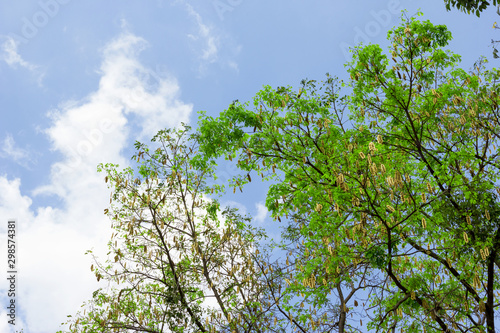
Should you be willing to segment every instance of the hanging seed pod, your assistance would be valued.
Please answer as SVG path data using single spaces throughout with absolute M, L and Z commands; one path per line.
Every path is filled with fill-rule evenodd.
M 337 179 L 339 183 L 343 183 L 345 181 L 344 177 L 345 176 L 341 173 L 340 172 L 337 178 Z
M 463 233 L 463 237 L 465 242 L 468 243 L 469 241 L 468 237 L 465 231 Z
M 390 176 L 389 175 L 386 179 L 387 182 L 389 186 L 393 187 L 394 185 L 394 181 L 392 177 Z
M 392 213 L 396 210 L 390 205 L 386 205 L 387 209 L 390 210 Z
M 363 152 L 359 152 L 359 156 L 363 159 L 365 158 L 365 156 Z
M 395 183 L 400 184 L 402 183 L 402 177 L 400 172 L 398 171 L 395 172 L 395 178 L 394 176 Z
M 480 287 L 480 281 L 478 276 L 476 274 L 473 279 L 473 286 L 475 289 L 479 289 Z
M 482 260 L 486 260 L 486 257 L 484 252 L 483 249 L 480 249 L 480 253 Z
M 354 148 L 352 144 L 349 144 L 348 147 L 348 151 L 351 152 L 352 152 L 353 148 Z
M 426 226 L 426 222 L 425 218 L 422 218 L 422 226 L 425 230 Z
M 479 311 L 483 312 L 484 314 L 486 311 L 486 306 L 484 302 L 482 301 L 480 301 L 479 304 Z
M 384 164 L 381 164 L 380 167 L 382 174 L 385 174 L 386 172 L 386 168 Z
M 369 145 L 369 150 L 371 151 L 375 151 L 376 149 L 376 148 L 373 142 L 370 142 Z
M 463 114 L 460 116 L 460 122 L 463 126 L 466 122 L 466 119 Z
M 302 88 L 299 88 L 299 91 L 297 95 L 297 99 L 300 98 L 300 97 L 303 92 Z
M 379 144 L 383 144 L 383 140 L 381 135 L 377 135 L 377 141 Z
M 468 224 L 470 225 L 471 223 L 471 219 L 469 215 L 467 215 L 466 218 Z
M 490 215 L 488 210 L 486 208 L 485 213 L 486 218 L 489 222 L 490 218 Z
M 416 299 L 416 296 L 415 291 L 411 291 L 411 299 L 414 300 Z
M 377 167 L 375 163 L 372 163 L 370 167 L 370 171 L 371 171 L 373 175 L 377 175 L 376 174 L 378 171 Z
M 427 202 L 425 193 L 422 193 L 421 196 L 423 203 L 426 203 Z
M 315 209 L 318 213 L 320 213 L 322 209 L 322 205 L 318 203 L 317 202 Z

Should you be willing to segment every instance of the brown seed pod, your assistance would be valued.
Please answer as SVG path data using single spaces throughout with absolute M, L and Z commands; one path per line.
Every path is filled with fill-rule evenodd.
M 338 175 L 337 180 L 340 182 L 338 183 L 343 183 L 345 181 L 344 176 L 342 173 L 338 173 L 340 174 Z
M 315 209 L 318 213 L 320 213 L 322 209 L 322 205 L 318 203 L 317 202 Z
M 482 260 L 485 260 L 486 258 L 485 254 L 483 250 L 484 249 L 480 249 L 480 254 L 482 258 Z

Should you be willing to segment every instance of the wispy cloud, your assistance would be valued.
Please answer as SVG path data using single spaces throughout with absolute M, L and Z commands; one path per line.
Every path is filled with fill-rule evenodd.
M 6 37 L 6 40 L 2 43 L 1 50 L 2 50 L 1 59 L 6 62 L 9 66 L 13 68 L 17 68 L 17 66 L 20 66 L 30 70 L 34 70 L 38 67 L 22 59 L 18 52 L 18 45 L 19 43 L 15 41 L 12 37 Z
M 206 66 L 215 62 L 218 60 L 218 53 L 219 37 L 213 32 L 213 28 L 203 22 L 203 20 L 199 13 L 189 4 L 185 4 L 188 14 L 195 20 L 197 28 L 197 34 L 188 34 L 188 37 L 192 40 L 197 42 L 201 45 L 199 47 L 201 51 L 199 56 L 201 63 L 199 69 L 202 74 Z
M 28 70 L 36 75 L 38 83 L 41 86 L 44 74 L 40 70 L 39 66 L 33 64 L 24 60 L 18 52 L 18 48 L 19 42 L 15 40 L 9 36 L 5 37 L 4 35 L 5 40 L 0 47 L 0 60 L 5 62 L 8 66 L 16 70 L 19 66 Z
M 141 63 L 138 56 L 148 45 L 145 40 L 130 33 L 124 33 L 104 46 L 102 52 L 103 59 L 100 69 L 101 78 L 97 89 L 80 100 L 61 102 L 58 109 L 50 111 L 51 125 L 45 131 L 50 140 L 51 149 L 61 154 L 61 158 L 52 164 L 48 183 L 33 190 L 31 195 L 54 195 L 61 200 L 61 206 L 31 207 L 32 199 L 21 192 L 21 183 L 19 179 L 10 180 L 0 176 L 0 216 L 11 216 L 14 211 L 18 220 L 20 239 L 19 260 L 22 264 L 21 276 L 22 282 L 19 287 L 20 310 L 26 323 L 15 328 L 31 332 L 55 332 L 58 328 L 53 325 L 66 321 L 66 315 L 78 311 L 82 303 L 90 298 L 93 291 L 100 287 L 107 287 L 96 282 L 90 271 L 91 258 L 82 254 L 94 246 L 94 251 L 102 260 L 107 251 L 107 245 L 111 232 L 109 220 L 102 213 L 109 203 L 109 192 L 103 180 L 104 175 L 95 173 L 98 163 L 116 163 L 123 167 L 128 167 L 129 157 L 122 154 L 136 140 L 150 139 L 159 129 L 179 126 L 181 121 L 187 123 L 193 106 L 185 103 L 179 97 L 180 90 L 175 78 L 156 74 Z M 14 140 L 8 137 L 3 144 L 3 152 L 20 160 L 26 157 L 26 151 L 16 148 Z M 0 225 L 1 242 L 5 242 L 6 224 Z M 0 309 L 0 317 L 6 318 L 5 309 Z M 139 135 L 131 136 L 137 130 Z
M 199 62 L 198 69 L 199 76 L 205 75 L 209 66 L 215 64 L 232 70 L 238 72 L 238 65 L 234 59 L 237 54 L 241 51 L 241 46 L 234 43 L 230 36 L 219 29 L 215 25 L 206 22 L 200 14 L 191 4 L 187 3 L 183 0 L 179 0 L 175 2 L 184 6 L 188 14 L 193 20 L 195 24 L 195 33 L 188 34 L 187 36 L 191 41 Z
M 28 150 L 21 148 L 17 146 L 12 135 L 8 134 L 4 139 L 1 144 L 0 157 L 10 159 L 20 165 L 24 167 L 29 169 L 29 164 L 34 164 L 35 160 L 33 159 L 33 155 Z

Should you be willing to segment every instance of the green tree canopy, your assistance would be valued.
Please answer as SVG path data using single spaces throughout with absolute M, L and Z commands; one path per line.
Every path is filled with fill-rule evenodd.
M 320 309 L 328 300 L 328 294 L 341 286 L 352 287 L 350 304 L 358 305 L 358 286 L 368 291 L 370 307 L 375 313 L 368 323 L 368 329 L 385 330 L 399 327 L 407 332 L 477 331 L 494 333 L 494 313 L 498 305 L 500 235 L 497 193 L 499 121 L 498 95 L 500 72 L 496 69 L 486 71 L 481 60 L 470 73 L 456 67 L 461 57 L 444 49 L 452 37 L 446 27 L 411 18 L 387 34 L 391 44 L 387 54 L 376 44 L 354 49 L 353 61 L 347 65 L 352 93 L 340 98 L 338 80 L 329 76 L 320 86 L 315 80 L 304 80 L 298 92 L 289 87 L 272 88 L 266 85 L 250 103 L 234 103 L 216 119 L 202 115 L 199 125 L 200 160 L 223 156 L 237 160 L 237 165 L 244 173 L 234 179 L 232 185 L 240 187 L 247 183 L 252 172 L 278 182 L 269 187 L 266 206 L 278 220 L 287 218 L 289 225 L 284 234 L 285 240 L 295 240 L 289 247 L 292 256 L 294 282 L 285 291 L 303 293 Z M 344 117 L 346 107 L 350 110 L 350 128 Z M 347 324 L 345 313 L 341 311 L 338 320 Z

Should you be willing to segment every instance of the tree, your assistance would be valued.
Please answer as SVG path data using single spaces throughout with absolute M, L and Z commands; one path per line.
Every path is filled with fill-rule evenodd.
M 241 187 L 250 181 L 250 173 L 255 172 L 267 180 L 274 179 L 278 182 L 269 187 L 266 204 L 275 219 L 287 218 L 289 225 L 284 233 L 285 240 L 293 240 L 292 244 L 282 244 L 283 248 L 298 248 L 297 254 L 289 253 L 296 264 L 292 281 L 284 293 L 302 292 L 318 308 L 328 301 L 328 295 L 339 287 L 357 284 L 368 291 L 370 304 L 375 313 L 367 327 L 382 330 L 400 328 L 408 332 L 433 332 L 452 331 L 495 332 L 495 309 L 499 307 L 498 289 L 500 237 L 498 197 L 493 196 L 498 178 L 499 98 L 500 70 L 485 71 L 482 59 L 469 73 L 456 67 L 461 57 L 443 49 L 452 37 L 446 27 L 409 18 L 388 34 L 391 44 L 388 57 L 377 44 L 355 48 L 352 62 L 347 64 L 352 94 L 340 98 L 337 80 L 329 76 L 318 89 L 315 80 L 304 80 L 298 92 L 289 87 L 264 87 L 253 100 L 253 110 L 246 104 L 235 102 L 216 119 L 201 114 L 197 138 L 200 144 L 200 160 L 224 156 L 228 159 L 236 158 L 243 173 L 233 179 L 232 186 Z M 351 111 L 349 128 L 343 118 L 346 106 Z
M 450 11 L 452 6 L 457 8 L 457 9 L 470 14 L 471 10 L 473 12 L 475 11 L 476 16 L 480 17 L 480 13 L 484 11 L 488 6 L 493 5 L 497 5 L 499 1 L 495 0 L 490 1 L 482 0 L 444 0 L 447 10 Z
M 170 129 L 159 132 L 152 140 L 158 148 L 152 149 L 142 143 L 136 142 L 137 154 L 131 158 L 140 163 L 136 175 L 132 167 L 118 172 L 118 165 L 109 164 L 99 165 L 98 171 L 106 173 L 105 180 L 113 190 L 110 208 L 104 212 L 112 221 L 114 232 L 108 245 L 114 259 L 102 264 L 94 257 L 96 265 L 90 266 L 98 281 L 104 279 L 110 281 L 111 291 L 96 290 L 84 311 L 68 321 L 71 332 L 284 332 L 273 304 L 281 299 L 278 275 L 259 252 L 259 240 L 266 236 L 263 232 L 249 226 L 249 218 L 240 216 L 235 209 L 221 209 L 217 200 L 209 200 L 206 195 L 222 190 L 218 185 L 206 186 L 206 179 L 213 176 L 214 163 L 198 164 L 192 162 L 190 157 L 196 150 L 196 142 L 186 138 L 190 127 L 172 133 Z

